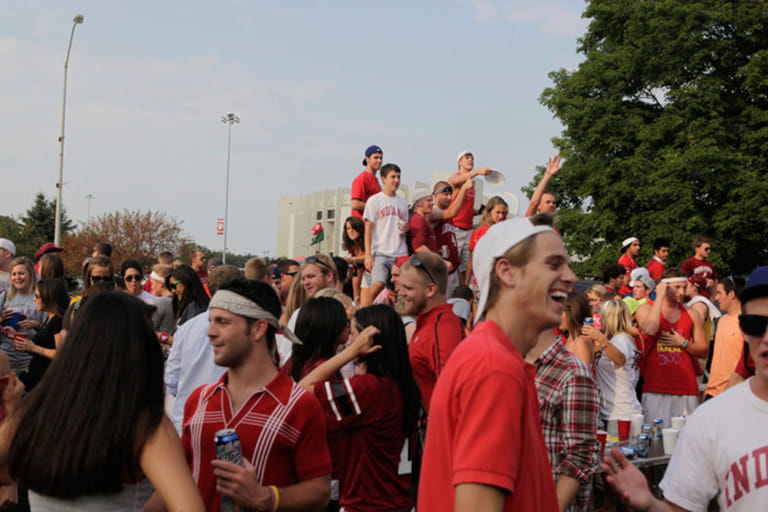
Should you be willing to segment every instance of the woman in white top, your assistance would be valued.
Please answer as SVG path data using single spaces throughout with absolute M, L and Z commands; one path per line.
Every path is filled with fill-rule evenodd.
M 639 375 L 638 363 L 641 353 L 632 336 L 635 332 L 627 305 L 620 299 L 612 299 L 603 303 L 601 307 L 601 316 L 605 333 L 586 325 L 582 332 L 593 340 L 595 351 L 594 363 L 597 381 L 601 394 L 601 420 L 606 421 L 616 419 L 628 420 L 632 414 L 643 412 L 635 391 Z
M 181 443 L 171 422 L 164 414 L 163 359 L 144 303 L 122 292 L 106 292 L 90 297 L 78 311 L 67 338 L 40 382 L 21 402 L 17 411 L 0 426 L 0 484 L 18 483 L 29 490 L 31 511 L 106 511 L 139 512 L 154 488 L 170 511 L 204 512 L 204 505 L 185 459 Z

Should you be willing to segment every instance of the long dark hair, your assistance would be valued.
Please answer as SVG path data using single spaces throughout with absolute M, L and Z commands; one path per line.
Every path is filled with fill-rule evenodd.
M 39 281 L 37 285 L 38 294 L 46 310 L 53 309 L 54 314 L 58 316 L 63 316 L 69 305 L 70 298 L 67 292 L 67 288 L 63 280 L 56 278 L 50 278 Z
M 185 291 L 181 300 L 174 293 L 173 298 L 173 309 L 175 317 L 178 318 L 190 302 L 198 302 L 205 308 L 209 303 L 209 298 L 204 289 L 201 281 L 195 270 L 189 265 L 183 264 L 174 268 L 166 282 L 168 289 L 173 289 L 171 282 L 179 279 L 185 287 Z
M 354 216 L 350 216 L 345 219 L 342 231 L 342 248 L 349 253 L 353 255 L 360 255 L 364 250 L 364 242 L 365 226 L 363 220 Z M 347 222 L 359 235 L 357 239 L 353 240 L 348 236 L 346 229 Z
M 113 494 L 122 491 L 123 482 L 138 480 L 141 476 L 139 461 L 144 444 L 159 426 L 164 414 L 163 357 L 144 303 L 126 293 L 108 292 L 91 297 L 79 312 L 63 345 L 39 384 L 21 403 L 17 415 L 12 418 L 14 434 L 8 458 L 10 475 L 22 485 L 41 494 L 68 500 L 85 494 Z
M 403 403 L 403 420 L 402 425 L 404 433 L 408 436 L 413 432 L 416 426 L 421 400 L 421 395 L 417 384 L 413 376 L 408 353 L 407 341 L 403 324 L 401 318 L 390 306 L 381 304 L 358 309 L 354 318 L 362 329 L 372 324 L 381 332 L 373 338 L 374 345 L 381 345 L 381 349 L 365 357 L 368 373 L 381 377 L 390 377 L 395 381 L 399 389 Z
M 291 361 L 291 377 L 298 382 L 303 376 L 302 371 L 307 363 L 323 359 L 329 359 L 335 355 L 340 336 L 347 325 L 348 321 L 344 307 L 338 300 L 328 297 L 310 298 L 301 308 L 296 323 L 295 333 L 302 341 L 303 345 L 293 345 Z

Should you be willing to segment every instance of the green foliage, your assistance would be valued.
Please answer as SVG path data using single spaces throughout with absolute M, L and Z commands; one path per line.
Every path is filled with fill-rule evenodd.
M 641 265 L 650 257 L 652 240 L 663 235 L 674 241 L 669 262 L 678 264 L 691 254 L 690 242 L 698 236 L 709 236 L 713 242 L 713 260 L 722 274 L 729 272 L 745 273 L 768 260 L 768 61 L 768 2 L 755 0 L 728 2 L 709 0 L 686 2 L 667 0 L 591 0 L 584 15 L 592 21 L 578 45 L 585 58 L 576 71 L 559 70 L 550 74 L 555 86 L 545 90 L 540 99 L 566 126 L 561 137 L 553 140 L 567 162 L 550 184 L 559 199 L 559 225 L 571 252 L 587 258 L 574 266 L 583 274 L 597 274 L 604 263 L 618 260 L 620 240 L 635 235 L 644 243 Z
M 16 245 L 17 255 L 31 257 L 43 243 L 54 241 L 55 219 L 55 199 L 48 200 L 42 192 L 36 195 L 32 205 L 18 221 L 10 217 L 4 217 L 0 224 L 0 233 L 8 230 L 10 236 L 0 235 L 13 241 Z M 74 223 L 66 216 L 66 210 L 62 208 L 62 239 L 75 228 Z

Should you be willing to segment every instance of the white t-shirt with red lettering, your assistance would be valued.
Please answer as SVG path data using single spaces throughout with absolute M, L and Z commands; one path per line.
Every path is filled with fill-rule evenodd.
M 751 379 L 722 393 L 713 399 L 701 405 L 689 418 L 681 431 L 664 478 L 660 485 L 666 499 L 687 510 L 706 510 L 709 501 L 719 492 L 718 501 L 721 512 L 753 512 L 766 509 L 768 501 L 768 436 L 765 429 L 768 424 L 768 402 L 757 397 L 750 388 Z
M 381 192 L 370 197 L 366 203 L 363 217 L 374 224 L 371 243 L 371 250 L 374 255 L 383 255 L 393 257 L 406 256 L 408 252 L 405 233 L 399 228 L 399 222 L 409 223 L 407 200 L 398 195 L 389 196 Z

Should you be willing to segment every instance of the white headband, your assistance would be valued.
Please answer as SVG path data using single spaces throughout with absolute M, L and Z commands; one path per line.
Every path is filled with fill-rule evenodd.
M 689 282 L 688 281 L 688 279 L 684 277 L 672 277 L 668 278 L 665 278 L 660 281 L 666 283 Z
M 622 248 L 629 246 L 632 243 L 636 241 L 640 241 L 635 237 L 629 237 L 622 242 Z
M 208 307 L 222 309 L 243 317 L 254 319 L 261 319 L 266 320 L 268 324 L 278 330 L 278 333 L 295 344 L 302 345 L 302 341 L 286 326 L 281 326 L 275 316 L 262 308 L 256 303 L 247 298 L 228 290 L 219 290 L 213 296 Z
M 164 278 L 155 272 L 153 270 L 150 275 L 150 279 L 153 279 L 159 281 L 165 281 L 165 278 Z

